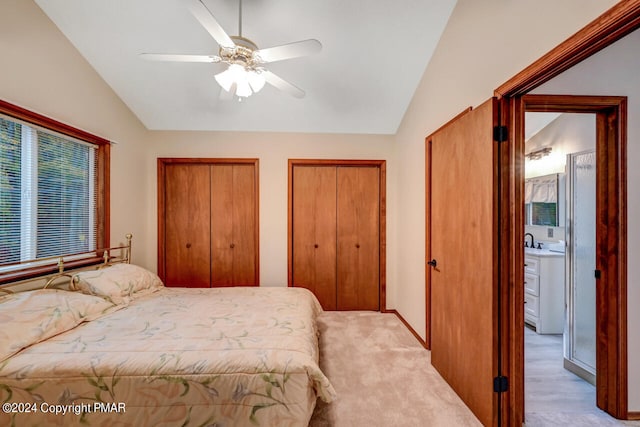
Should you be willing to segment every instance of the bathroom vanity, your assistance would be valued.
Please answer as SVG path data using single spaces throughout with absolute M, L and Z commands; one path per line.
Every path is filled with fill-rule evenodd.
M 564 253 L 554 252 L 547 249 L 537 249 L 525 248 L 524 313 L 525 322 L 534 327 L 538 334 L 562 334 L 564 329 L 564 320 L 565 300 L 564 283 L 565 277 L 564 264 L 565 260 Z

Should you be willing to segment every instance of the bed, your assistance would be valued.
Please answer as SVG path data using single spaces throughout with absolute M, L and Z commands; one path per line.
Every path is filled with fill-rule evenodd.
M 0 396 L 3 406 L 0 416 L 0 425 L 181 426 L 185 425 L 238 426 L 307 426 L 318 398 L 330 403 L 335 397 L 333 387 L 318 366 L 318 335 L 315 319 L 322 309 L 313 294 L 303 288 L 263 287 L 199 289 L 195 288 L 165 288 L 154 274 L 132 264 L 119 264 L 103 269 L 74 276 L 72 290 L 45 289 L 0 296 Z

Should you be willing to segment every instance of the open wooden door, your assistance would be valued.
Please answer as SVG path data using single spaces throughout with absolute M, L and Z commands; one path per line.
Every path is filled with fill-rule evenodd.
M 494 386 L 505 385 L 498 380 L 494 385 L 494 378 L 499 376 L 498 300 L 497 195 L 497 144 L 494 140 L 494 128 L 498 123 L 498 101 L 493 97 L 475 109 L 465 112 L 427 138 L 427 231 L 429 236 L 427 246 L 427 282 L 430 289 L 430 332 L 432 364 L 485 426 L 498 425 L 498 394 L 494 392 Z

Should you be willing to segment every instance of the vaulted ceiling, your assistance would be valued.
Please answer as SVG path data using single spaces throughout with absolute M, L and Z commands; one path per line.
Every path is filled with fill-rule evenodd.
M 220 88 L 213 76 L 226 68 L 223 64 L 154 62 L 141 60 L 139 53 L 218 54 L 218 45 L 188 9 L 186 0 L 34 0 L 147 128 L 154 130 L 229 130 L 339 133 L 395 134 L 456 2 L 452 0 L 367 1 L 363 0 L 244 0 L 242 6 L 242 35 L 264 48 L 312 38 L 322 42 L 322 51 L 315 55 L 268 64 L 268 70 L 307 92 L 301 100 L 268 85 L 260 92 L 241 101 L 220 99 Z M 238 35 L 239 0 L 202 0 L 229 35 Z

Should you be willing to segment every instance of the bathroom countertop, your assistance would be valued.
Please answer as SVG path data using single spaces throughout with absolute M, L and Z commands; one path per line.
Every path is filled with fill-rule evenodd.
M 565 253 L 561 252 L 552 251 L 548 249 L 539 249 L 524 247 L 525 252 L 525 256 L 528 255 L 533 255 L 543 257 L 564 257 Z

